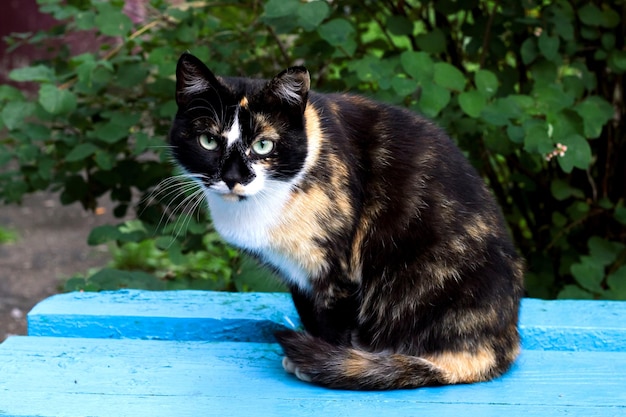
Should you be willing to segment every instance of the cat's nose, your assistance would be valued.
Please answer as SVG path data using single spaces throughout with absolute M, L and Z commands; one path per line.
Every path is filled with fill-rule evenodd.
M 233 155 L 225 161 L 222 171 L 221 178 L 231 191 L 237 184 L 245 185 L 252 181 L 255 177 L 255 175 L 251 168 L 245 162 L 240 155 Z

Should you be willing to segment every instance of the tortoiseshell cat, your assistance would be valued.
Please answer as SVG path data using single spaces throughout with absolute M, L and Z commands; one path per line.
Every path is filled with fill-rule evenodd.
M 228 241 L 274 268 L 289 287 L 306 332 L 285 331 L 275 335 L 285 352 L 284 368 L 303 380 L 335 388 L 356 389 L 387 389 L 486 381 L 507 371 L 519 352 L 518 309 L 522 292 L 523 264 L 509 238 L 500 211 L 483 181 L 448 137 L 432 123 L 406 110 L 348 94 L 321 94 L 310 91 L 310 75 L 304 67 L 290 67 L 271 80 L 217 77 L 195 56 L 185 53 L 178 62 L 176 98 L 179 107 L 171 131 L 170 142 L 174 158 L 187 175 L 202 186 L 216 230 Z

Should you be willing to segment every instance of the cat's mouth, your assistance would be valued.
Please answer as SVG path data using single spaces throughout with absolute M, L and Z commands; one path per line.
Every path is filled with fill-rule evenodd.
M 222 181 L 207 188 L 212 191 L 212 193 L 217 195 L 225 201 L 230 202 L 238 202 L 247 199 L 246 191 L 244 187 L 239 184 L 237 184 L 232 188 L 227 187 Z

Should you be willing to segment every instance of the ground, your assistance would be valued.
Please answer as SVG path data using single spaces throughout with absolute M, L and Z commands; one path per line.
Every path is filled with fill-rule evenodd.
M 102 209 L 103 213 L 97 214 L 87 212 L 78 204 L 67 206 L 61 205 L 58 196 L 50 193 L 37 193 L 26 198 L 21 206 L 13 205 L 0 205 L 0 227 L 14 231 L 17 236 L 16 242 L 8 244 L 0 244 L 0 342 L 11 334 L 26 334 L 26 315 L 35 304 L 45 298 L 60 291 L 63 285 L 63 280 L 78 272 L 86 272 L 89 268 L 102 266 L 106 264 L 109 258 L 105 248 L 96 248 L 86 245 L 87 237 L 91 229 L 97 225 L 108 223 L 113 224 L 117 223 L 106 203 Z

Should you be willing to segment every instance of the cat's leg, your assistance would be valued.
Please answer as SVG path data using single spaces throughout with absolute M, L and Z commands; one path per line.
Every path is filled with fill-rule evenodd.
M 350 346 L 355 324 L 357 307 L 354 295 L 323 302 L 319 297 L 315 299 L 306 293 L 297 288 L 291 288 L 292 297 L 304 328 L 305 332 L 288 331 L 278 332 L 276 336 L 278 340 L 295 339 L 311 337 L 322 340 L 332 346 Z M 289 357 L 285 356 L 282 362 L 283 368 L 289 373 L 294 374 L 297 378 L 306 382 L 311 382 L 311 376 L 301 371 Z M 346 294 L 354 294 L 353 291 Z
M 330 343 L 338 345 L 350 345 L 351 341 L 351 336 L 356 325 L 356 318 L 358 306 L 354 290 L 347 291 L 333 291 L 334 297 L 321 297 L 319 292 L 313 297 L 297 288 L 292 288 L 291 291 L 293 300 L 304 328 L 311 335 L 322 338 Z M 336 294 L 344 294 L 343 297 Z

